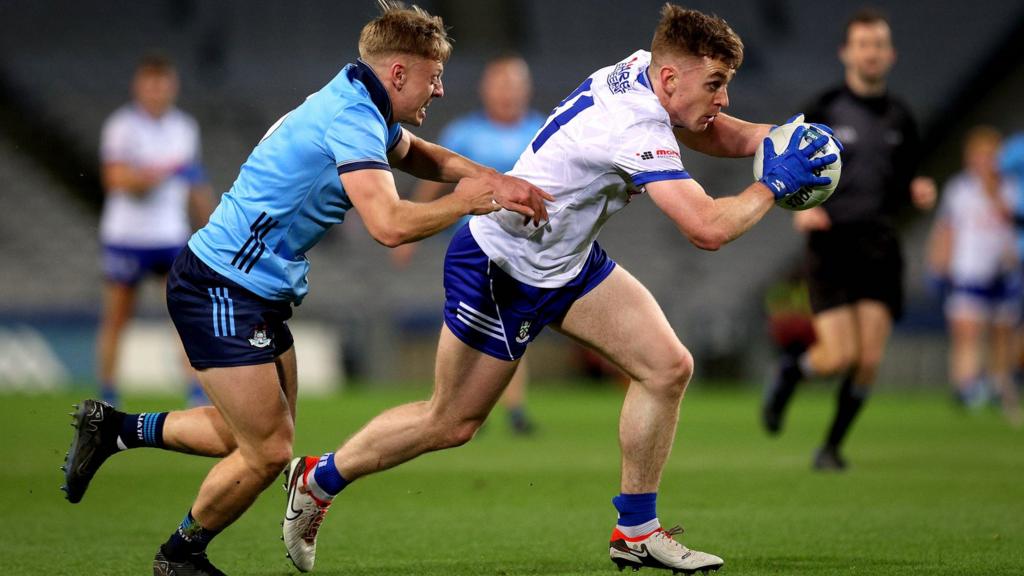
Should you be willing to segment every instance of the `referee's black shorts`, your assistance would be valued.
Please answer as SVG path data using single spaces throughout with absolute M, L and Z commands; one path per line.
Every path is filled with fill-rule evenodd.
M 807 274 L 811 308 L 816 313 L 868 299 L 882 302 L 887 306 L 894 320 L 899 320 L 903 311 L 903 261 L 900 244 L 895 230 L 890 225 L 866 224 L 838 225 L 827 231 L 812 232 L 808 239 Z

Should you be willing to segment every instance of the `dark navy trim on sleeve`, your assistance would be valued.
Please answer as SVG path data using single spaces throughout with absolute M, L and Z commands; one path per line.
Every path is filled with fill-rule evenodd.
M 686 170 L 667 170 L 665 171 L 659 171 L 643 172 L 632 175 L 633 185 L 640 186 L 652 182 L 659 181 L 681 179 L 688 179 L 692 178 Z
M 370 96 L 371 100 L 378 109 L 388 125 L 394 124 L 392 116 L 392 105 L 388 93 L 372 68 L 361 59 L 357 59 L 356 63 L 350 68 L 347 73 L 350 80 L 358 80 L 365 86 Z
M 342 164 L 337 166 L 337 172 L 339 175 L 344 173 L 367 169 L 377 169 L 391 171 L 390 165 L 384 162 L 368 160 L 366 161 L 359 161 Z
M 399 127 L 397 134 L 393 142 L 388 144 L 386 151 L 389 152 L 396 147 L 401 140 L 402 139 L 402 135 L 404 128 Z

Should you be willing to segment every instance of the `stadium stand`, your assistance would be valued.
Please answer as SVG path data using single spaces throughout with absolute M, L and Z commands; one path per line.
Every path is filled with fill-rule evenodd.
M 0 80 L 16 88 L 49 123 L 95 157 L 101 119 L 127 98 L 129 73 L 139 55 L 156 47 L 176 59 L 182 74 L 181 104 L 199 119 L 204 135 L 204 157 L 216 190 L 226 191 L 249 150 L 267 127 L 354 58 L 359 25 L 375 13 L 375 3 L 367 0 L 361 14 L 352 15 L 352 3 L 195 2 L 119 3 L 100 6 L 55 0 L 45 3 L 14 2 L 0 7 Z M 689 246 L 649 202 L 642 198 L 611 222 L 600 239 L 610 254 L 645 281 L 697 355 L 741 356 L 763 338 L 760 295 L 765 285 L 796 256 L 801 243 L 784 213 L 773 214 L 735 245 L 710 256 Z M 476 75 L 487 55 L 518 44 L 536 73 L 535 105 L 543 110 L 558 101 L 592 70 L 647 44 L 649 26 L 655 19 L 662 0 L 625 3 L 601 0 L 580 11 L 577 3 L 536 0 L 497 3 L 516 25 L 498 41 L 487 26 L 474 31 L 469 3 L 462 0 L 437 0 L 423 5 L 451 16 L 457 50 L 445 73 L 448 95 L 430 109 L 430 117 L 419 133 L 429 138 L 450 118 L 474 106 Z M 61 306 L 91 310 L 96 308 L 95 233 L 95 189 L 84 191 L 86 203 L 72 198 L 83 192 L 38 168 L 43 163 L 19 155 L 13 142 L 0 140 L 0 169 L 4 175 L 3 198 L 19 209 L 0 213 L 5 247 L 0 262 L 5 270 L 22 271 L 31 288 L 0 282 L 0 307 L 8 309 Z M 746 63 L 730 89 L 733 114 L 756 120 L 782 121 L 816 90 L 839 81 L 840 68 L 834 56 L 845 14 L 828 19 L 812 1 L 716 2 L 701 0 L 686 4 L 726 16 L 746 42 Z M 989 17 L 964 18 L 962 6 L 918 1 L 881 3 L 898 31 L 900 62 L 892 88 L 908 98 L 929 135 L 943 136 L 944 103 L 961 92 L 978 64 L 992 59 L 1010 35 L 1024 28 L 1024 5 L 1012 0 L 992 0 L 985 10 Z M 311 254 L 314 291 L 297 313 L 364 327 L 389 317 L 403 326 L 437 326 L 441 299 L 440 267 L 445 241 L 429 241 L 411 267 L 396 274 L 382 249 L 352 221 L 334 231 Z M 713 193 L 732 194 L 751 180 L 747 162 L 714 160 L 690 153 L 683 158 L 688 168 Z M 142 306 L 154 309 L 160 301 L 149 297 Z

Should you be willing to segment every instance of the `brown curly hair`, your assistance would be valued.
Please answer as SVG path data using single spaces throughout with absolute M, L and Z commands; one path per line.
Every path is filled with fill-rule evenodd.
M 661 19 L 656 29 L 651 48 L 652 56 L 655 61 L 660 61 L 663 57 L 673 55 L 687 55 L 719 59 L 731 69 L 736 70 L 743 62 L 743 44 L 739 37 L 730 27 L 725 20 L 715 15 L 708 15 L 696 10 L 688 9 L 667 2 L 661 10 Z

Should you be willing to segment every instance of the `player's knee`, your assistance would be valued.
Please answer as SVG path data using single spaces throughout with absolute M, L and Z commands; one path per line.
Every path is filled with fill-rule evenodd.
M 684 347 L 680 346 L 663 368 L 659 372 L 653 383 L 657 392 L 670 396 L 682 396 L 694 372 L 694 360 L 691 353 Z
M 261 471 L 265 477 L 276 477 L 289 463 L 293 456 L 293 452 L 291 443 L 272 442 L 268 447 L 261 464 Z
M 873 382 L 881 363 L 881 356 L 868 355 L 860 357 L 855 368 L 859 382 Z
M 826 375 L 844 373 L 854 368 L 857 361 L 854 351 L 840 350 L 830 350 L 823 356 L 819 366 L 816 367 L 821 374 Z
M 469 442 L 475 435 L 483 423 L 483 419 L 467 419 L 450 426 L 443 438 L 443 444 L 442 448 L 448 448 L 460 446 Z
M 277 476 L 288 464 L 293 456 L 293 452 L 291 435 L 282 434 L 263 441 L 247 450 L 243 454 L 255 474 L 263 478 L 272 478 Z

